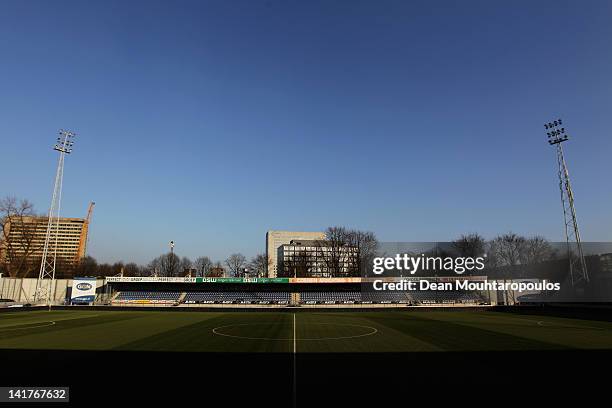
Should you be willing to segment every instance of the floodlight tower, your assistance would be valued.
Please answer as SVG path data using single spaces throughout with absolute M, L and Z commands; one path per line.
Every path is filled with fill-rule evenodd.
M 558 169 L 559 185 L 564 218 L 564 228 L 566 239 L 570 274 L 572 285 L 575 286 L 589 282 L 589 277 L 583 252 L 580 234 L 574 204 L 574 197 L 566 164 L 562 147 L 562 143 L 568 140 L 569 136 L 566 132 L 561 119 L 544 124 L 544 126 L 547 132 L 548 142 L 551 146 L 556 146 Z
M 65 155 L 71 153 L 74 142 L 75 133 L 63 129 L 59 131 L 59 136 L 53 149 L 59 152 L 59 157 L 52 197 L 51 205 L 48 216 L 48 220 L 41 264 L 34 298 L 35 302 L 45 301 L 47 306 L 51 307 L 51 296 L 55 275 L 59 234 L 60 213 L 64 165 Z

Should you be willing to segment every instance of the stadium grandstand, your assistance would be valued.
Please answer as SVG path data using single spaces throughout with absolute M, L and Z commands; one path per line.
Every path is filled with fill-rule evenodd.
M 480 305 L 491 304 L 490 294 L 476 291 L 373 291 L 365 278 L 328 278 L 324 279 L 308 278 L 205 278 L 179 277 L 175 278 L 137 277 L 109 277 L 105 286 L 107 303 L 118 306 L 125 305 L 144 305 L 159 306 L 163 305 L 186 306 L 209 305 L 265 305 L 288 306 L 329 305 L 399 305 L 403 306 L 434 305 Z

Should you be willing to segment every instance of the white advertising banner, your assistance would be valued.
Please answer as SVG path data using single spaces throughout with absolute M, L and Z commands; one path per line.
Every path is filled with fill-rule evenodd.
M 71 299 L 71 304 L 93 303 L 95 299 L 96 291 L 96 278 L 76 277 L 73 278 Z

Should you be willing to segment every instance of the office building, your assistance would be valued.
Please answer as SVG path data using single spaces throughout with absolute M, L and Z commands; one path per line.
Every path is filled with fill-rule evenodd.
M 268 262 L 268 277 L 278 277 L 278 268 L 279 250 L 281 246 L 289 243 L 294 240 L 298 241 L 301 240 L 311 240 L 316 241 L 325 239 L 325 232 L 307 232 L 285 231 L 277 231 L 271 230 L 266 233 L 266 251 Z

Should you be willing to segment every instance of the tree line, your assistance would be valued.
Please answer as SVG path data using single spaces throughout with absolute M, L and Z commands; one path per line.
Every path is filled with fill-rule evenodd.
M 193 260 L 187 257 L 182 257 L 173 252 L 168 252 L 157 257 L 144 266 L 132 262 L 128 263 L 118 262 L 112 264 L 104 263 L 98 263 L 92 256 L 85 257 L 72 271 L 72 276 L 115 276 L 119 275 L 128 276 L 193 277 L 242 277 L 246 276 L 253 277 L 262 277 L 267 275 L 267 259 L 265 255 L 259 254 L 249 260 L 243 255 L 239 253 L 233 254 L 223 261 L 213 261 L 207 256 L 201 256 Z
M 558 259 L 562 256 L 557 249 L 553 248 L 549 241 L 541 236 L 526 237 L 510 232 L 511 233 L 502 234 L 488 241 L 480 235 L 476 233 L 467 234 L 460 236 L 457 240 L 453 241 L 452 246 L 460 256 L 469 257 L 478 257 L 487 254 L 487 265 L 491 267 L 497 267 L 512 266 L 536 264 L 544 262 Z
M 57 278 L 77 276 L 157 276 L 172 277 L 182 276 L 215 277 L 268 276 L 269 263 L 266 254 L 258 254 L 249 260 L 241 253 L 232 254 L 222 261 L 213 261 L 207 256 L 200 256 L 193 260 L 170 251 L 155 258 L 145 265 L 139 265 L 133 262 L 99 263 L 90 255 L 77 262 L 70 262 L 57 258 L 56 273 Z M 361 276 L 372 263 L 379 246 L 375 233 L 338 226 L 325 229 L 325 239 L 315 242 L 316 250 L 297 249 L 290 257 L 279 259 L 278 277 L 304 277 L 313 275 L 313 265 L 324 272 L 323 276 Z M 41 252 L 40 239 L 35 239 L 36 232 L 28 218 L 39 216 L 29 201 L 8 197 L 0 200 L 0 273 L 10 277 L 36 277 L 41 260 L 34 255 Z M 452 243 L 452 252 L 461 256 L 477 257 L 487 253 L 487 265 L 493 267 L 513 266 L 537 263 L 560 258 L 560 254 L 542 236 L 525 237 L 512 233 L 502 234 L 488 241 L 476 233 L 462 235 Z M 14 225 L 16 234 L 9 240 L 8 232 L 10 222 Z
M 279 262 L 279 276 L 292 277 L 354 277 L 370 275 L 374 256 L 382 256 L 385 248 L 380 248 L 376 237 L 373 233 L 339 227 L 331 227 L 326 230 L 326 239 L 314 242 L 314 248 L 298 246 L 289 256 L 285 255 Z M 463 234 L 455 240 L 448 243 L 441 243 L 426 251 L 423 255 L 445 258 L 469 257 L 474 258 L 483 257 L 487 270 L 538 264 L 563 258 L 566 254 L 561 254 L 544 238 L 540 236 L 526 237 L 510 232 L 488 240 L 476 233 Z M 446 271 L 435 271 L 434 275 L 446 275 Z M 422 255 L 415 253 L 408 255 L 413 256 Z

